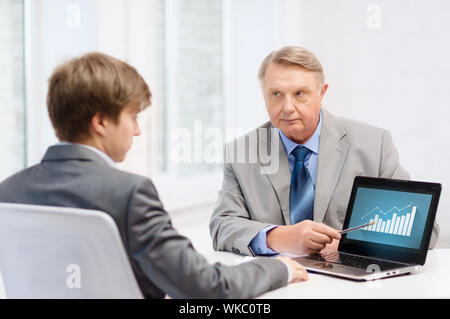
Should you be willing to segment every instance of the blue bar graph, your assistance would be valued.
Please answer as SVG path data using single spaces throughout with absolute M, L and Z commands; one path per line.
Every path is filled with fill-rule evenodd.
M 412 206 L 410 213 L 404 214 L 400 216 L 396 213 L 393 214 L 391 219 L 385 220 L 379 216 L 381 214 L 377 214 L 370 220 L 371 224 L 373 221 L 375 224 L 366 227 L 361 230 L 383 233 L 395 235 L 402 236 L 410 237 L 416 213 L 417 207 L 410 204 L 400 210 L 396 207 L 385 213 L 383 212 L 377 207 L 364 216 L 362 219 L 368 215 L 378 209 L 384 216 L 395 208 L 399 211 L 401 211 Z

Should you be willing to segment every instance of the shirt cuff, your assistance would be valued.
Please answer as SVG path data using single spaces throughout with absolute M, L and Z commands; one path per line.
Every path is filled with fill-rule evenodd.
M 290 283 L 293 279 L 293 274 L 291 269 L 288 264 L 283 261 L 282 261 L 285 266 L 286 266 L 288 273 L 288 279 L 287 283 Z
M 261 230 L 252 240 L 249 245 L 255 255 L 272 255 L 279 254 L 267 247 L 267 243 L 266 240 L 267 236 L 267 232 L 279 226 L 277 225 L 270 225 Z

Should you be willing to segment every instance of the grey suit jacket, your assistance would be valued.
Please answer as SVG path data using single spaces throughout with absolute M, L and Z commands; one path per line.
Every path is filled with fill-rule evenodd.
M 210 228 L 214 249 L 250 255 L 249 245 L 252 239 L 264 228 L 269 225 L 289 225 L 289 195 L 291 174 L 285 148 L 277 129 L 268 123 L 227 145 L 225 151 L 226 157 L 222 187 L 210 221 Z M 354 179 L 357 175 L 399 179 L 409 179 L 408 173 L 400 166 L 398 153 L 387 130 L 374 127 L 354 120 L 334 116 L 322 108 L 323 121 L 320 138 L 318 162 L 313 215 L 314 221 L 322 222 L 337 229 L 342 229 Z M 435 223 L 431 240 L 430 247 L 434 247 L 439 233 L 439 226 Z
M 13 175 L 0 184 L 0 202 L 61 206 L 100 210 L 109 214 L 117 225 L 135 275 L 144 296 L 148 298 L 163 298 L 166 293 L 174 298 L 249 298 L 287 284 L 288 274 L 286 266 L 278 260 L 265 258 L 231 267 L 219 264 L 209 265 L 206 259 L 195 251 L 189 240 L 178 233 L 172 226 L 169 216 L 164 209 L 153 184 L 149 179 L 121 171 L 108 165 L 100 155 L 79 145 L 51 146 L 40 164 Z

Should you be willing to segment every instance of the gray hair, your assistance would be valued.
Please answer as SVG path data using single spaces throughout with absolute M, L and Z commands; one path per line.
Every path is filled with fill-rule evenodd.
M 287 46 L 272 52 L 263 60 L 258 73 L 258 78 L 262 86 L 263 84 L 266 71 L 267 67 L 272 63 L 278 64 L 293 65 L 297 65 L 302 67 L 308 70 L 315 72 L 319 84 L 319 88 L 323 86 L 325 82 L 324 74 L 323 69 L 320 62 L 314 54 L 306 49 L 298 46 Z

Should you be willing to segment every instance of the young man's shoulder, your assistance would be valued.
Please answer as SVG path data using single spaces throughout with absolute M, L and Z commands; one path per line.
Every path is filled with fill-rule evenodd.
M 134 173 L 126 171 L 117 167 L 106 165 L 98 165 L 98 167 L 92 169 L 91 174 L 97 176 L 102 184 L 106 187 L 110 186 L 114 187 L 118 185 L 122 185 L 122 187 L 130 188 L 145 187 L 154 188 L 152 180 L 148 177 Z
M 138 187 L 148 187 L 154 189 L 152 181 L 147 177 L 129 172 L 120 169 L 109 165 L 98 163 L 92 163 L 88 164 L 80 162 L 71 165 L 68 163 L 64 165 L 64 168 L 53 169 L 44 168 L 44 164 L 40 163 L 24 169 L 8 177 L 0 182 L 0 191 L 5 195 L 10 192 L 16 192 L 20 189 L 27 189 L 31 187 L 38 187 L 40 184 L 42 188 L 52 189 L 58 185 L 62 187 L 65 181 L 71 182 L 69 184 L 76 185 L 79 189 L 82 185 L 86 185 L 86 189 L 95 189 L 100 188 L 105 191 L 112 190 L 131 191 Z

